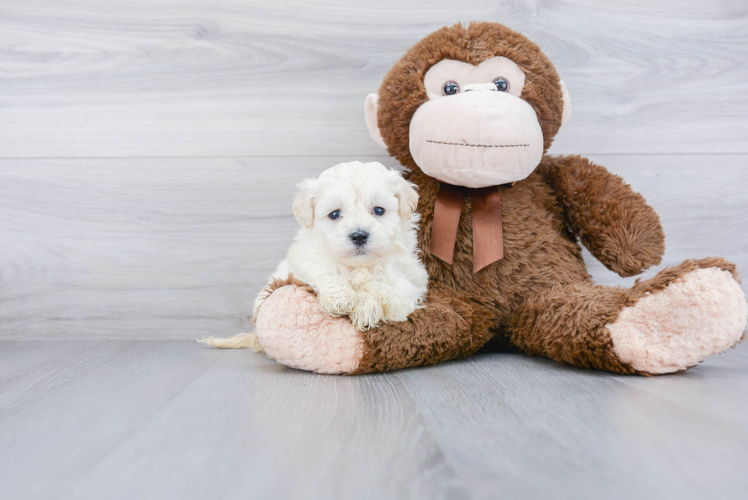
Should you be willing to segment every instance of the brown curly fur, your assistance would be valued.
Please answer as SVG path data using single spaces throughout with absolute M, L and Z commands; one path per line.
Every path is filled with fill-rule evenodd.
M 631 290 L 594 285 L 583 262 L 578 239 L 607 267 L 623 276 L 633 276 L 660 262 L 664 249 L 664 235 L 656 212 L 619 177 L 579 156 L 544 157 L 533 175 L 513 186 L 500 186 L 504 240 L 504 258 L 473 275 L 470 203 L 463 204 L 453 262 L 450 266 L 423 250 L 420 255 L 430 274 L 430 291 L 425 307 L 413 313 L 406 322 L 389 324 L 362 333 L 367 350 L 356 373 L 376 372 L 438 362 L 470 355 L 495 336 L 527 353 L 544 356 L 578 366 L 628 373 L 636 372 L 616 357 L 606 325 L 616 320 L 621 310 L 648 292 L 659 290 L 685 273 L 699 267 L 720 267 L 734 272 L 734 266 L 720 258 L 689 261 L 660 273 L 653 279 L 637 283 Z M 535 108 L 548 149 L 561 124 L 563 102 L 559 78 L 552 64 L 532 41 L 495 22 L 444 27 L 416 44 L 388 73 L 379 91 L 378 123 L 389 152 L 411 171 L 405 175 L 419 187 L 421 222 L 419 248 L 429 250 L 435 198 L 441 183 L 421 172 L 409 153 L 408 131 L 412 115 L 427 99 L 422 77 L 430 67 L 446 57 L 476 64 L 495 56 L 505 56 L 516 62 L 527 76 L 521 97 Z
M 633 369 L 620 362 L 612 353 L 612 342 L 605 326 L 615 321 L 623 307 L 632 306 L 645 295 L 662 290 L 685 274 L 700 268 L 719 268 L 730 272 L 737 281 L 735 265 L 720 258 L 708 258 L 697 260 L 687 260 L 680 264 L 660 271 L 654 278 L 644 281 L 638 281 L 631 289 L 597 286 L 590 282 L 570 284 L 561 284 L 528 297 L 513 315 L 510 329 L 512 333 L 511 342 L 527 353 L 545 356 L 581 367 L 606 369 L 622 373 L 637 373 Z
M 430 277 L 427 307 L 412 314 L 410 319 L 421 318 L 427 329 L 412 321 L 392 324 L 363 333 L 368 351 L 358 370 L 364 372 L 434 363 L 471 354 L 481 346 L 476 341 L 486 341 L 492 336 L 508 336 L 510 342 L 525 352 L 546 356 L 579 366 L 602 368 L 624 373 L 633 372 L 613 355 L 611 340 L 603 326 L 615 319 L 626 303 L 624 291 L 595 286 L 586 270 L 576 236 L 579 227 L 587 228 L 583 242 L 611 269 L 631 274 L 659 262 L 664 248 L 664 238 L 656 213 L 618 177 L 578 157 L 556 158 L 545 157 L 536 172 L 513 186 L 500 186 L 505 257 L 473 275 L 471 208 L 469 203 L 463 204 L 453 263 L 449 265 L 422 250 L 421 255 Z M 419 186 L 420 199 L 418 209 L 423 217 L 418 242 L 421 249 L 429 249 L 434 204 L 439 182 L 414 169 L 407 177 Z M 457 320 L 448 321 L 437 327 L 430 320 L 430 306 L 434 301 L 453 304 L 455 312 L 467 325 L 456 328 Z M 619 211 L 625 218 L 608 217 L 609 213 L 598 208 L 594 197 L 608 192 L 620 194 Z M 618 257 L 640 242 L 642 231 L 631 231 L 640 226 L 648 227 L 647 237 L 633 254 Z M 466 347 L 453 355 L 451 349 L 460 343 Z M 445 347 L 444 352 L 433 352 L 433 345 Z M 550 306 L 555 302 L 558 307 L 534 307 L 535 303 Z M 540 323 L 557 326 L 544 331 Z M 565 186 L 573 186 L 573 191 L 557 191 Z M 608 199 L 604 196 L 599 200 L 604 206 Z M 539 319 L 530 322 L 532 313 Z M 411 352 L 421 352 L 420 358 Z
M 660 262 L 664 249 L 664 235 L 656 212 L 620 178 L 579 156 L 545 157 L 532 175 L 512 186 L 500 186 L 505 257 L 474 274 L 470 202 L 463 204 L 451 266 L 429 254 L 435 200 L 441 183 L 421 172 L 409 153 L 409 123 L 417 108 L 427 100 L 422 77 L 431 66 L 445 58 L 476 64 L 495 56 L 505 56 L 517 63 L 527 76 L 521 96 L 535 108 L 544 136 L 546 152 L 561 124 L 563 101 L 559 78 L 553 66 L 536 45 L 518 33 L 496 23 L 474 23 L 467 26 L 457 25 L 441 29 L 416 44 L 388 73 L 379 91 L 378 125 L 390 153 L 410 170 L 405 176 L 419 187 L 421 223 L 418 237 L 421 257 L 429 273 L 429 293 L 424 307 L 415 311 L 404 323 L 391 323 L 361 333 L 365 344 L 364 357 L 355 373 L 377 372 L 440 362 L 469 355 L 493 338 L 503 345 L 509 344 L 529 354 L 540 355 L 582 367 L 605 369 L 620 373 L 636 372 L 616 357 L 606 325 L 615 321 L 623 308 L 632 305 L 647 293 L 657 292 L 690 271 L 704 267 L 717 267 L 736 273 L 733 265 L 719 258 L 689 261 L 662 271 L 650 280 L 638 282 L 630 289 L 595 286 L 585 267 L 578 239 L 607 267 L 623 276 L 633 276 Z
M 411 119 L 418 107 L 428 100 L 423 81 L 424 76 L 430 67 L 444 59 L 458 60 L 477 65 L 492 57 L 503 56 L 512 60 L 524 71 L 526 78 L 521 97 L 533 107 L 539 119 L 544 138 L 544 150 L 548 149 L 561 125 L 563 106 L 560 79 L 554 67 L 537 45 L 522 35 L 500 24 L 485 22 L 445 27 L 427 36 L 410 49 L 387 74 L 379 91 L 378 125 L 390 154 L 395 157 L 406 167 L 417 168 L 410 155 L 408 133 Z

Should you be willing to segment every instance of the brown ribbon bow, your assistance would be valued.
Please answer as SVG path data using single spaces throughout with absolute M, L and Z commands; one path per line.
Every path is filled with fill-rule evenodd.
M 503 240 L 500 197 L 497 186 L 474 189 L 442 183 L 435 204 L 431 237 L 431 244 L 430 253 L 448 264 L 452 264 L 461 211 L 465 196 L 469 195 L 472 211 L 473 237 L 473 273 L 476 273 L 490 264 L 503 258 Z

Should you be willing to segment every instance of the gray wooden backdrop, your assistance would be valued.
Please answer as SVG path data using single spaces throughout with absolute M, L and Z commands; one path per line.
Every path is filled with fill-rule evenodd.
M 396 164 L 369 140 L 363 120 L 363 100 L 407 48 L 438 27 L 458 21 L 487 20 L 502 22 L 534 39 L 555 63 L 572 94 L 574 114 L 550 152 L 584 154 L 626 178 L 660 212 L 667 235 L 666 265 L 691 257 L 723 255 L 748 269 L 748 4 L 745 0 L 507 1 L 455 2 L 451 0 L 338 2 L 206 0 L 3 0 L 0 4 L 0 339 L 83 338 L 184 338 L 249 330 L 251 301 L 287 247 L 296 228 L 290 206 L 296 183 L 338 162 L 356 159 Z M 631 284 L 606 270 L 587 256 L 594 275 L 601 284 Z

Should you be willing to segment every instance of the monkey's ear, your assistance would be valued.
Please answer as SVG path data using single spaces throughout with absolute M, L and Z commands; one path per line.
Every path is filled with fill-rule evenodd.
M 571 116 L 572 110 L 571 99 L 567 88 L 565 83 L 562 79 L 560 82 L 563 96 L 563 102 L 562 121 L 561 126 L 563 127 L 569 120 Z
M 312 226 L 314 219 L 315 189 L 315 179 L 309 179 L 299 184 L 299 192 L 296 196 L 293 203 L 293 210 L 296 220 L 306 228 L 308 228 Z
M 366 124 L 372 139 L 378 145 L 386 150 L 387 148 L 379 129 L 377 120 L 378 100 L 378 94 L 372 93 L 366 97 L 365 106 L 364 108 Z
M 393 171 L 397 177 L 396 184 L 395 195 L 399 201 L 399 207 L 398 211 L 401 216 L 407 219 L 409 219 L 416 210 L 419 198 L 415 185 L 407 181 L 398 173 Z

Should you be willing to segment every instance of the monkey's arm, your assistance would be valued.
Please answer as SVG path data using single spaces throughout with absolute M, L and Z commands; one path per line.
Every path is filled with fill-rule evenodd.
M 546 157 L 536 171 L 550 184 L 564 213 L 568 226 L 580 239 L 593 255 L 609 269 L 624 277 L 637 275 L 653 265 L 660 264 L 664 250 L 664 234 L 657 214 L 646 202 L 644 198 L 621 179 L 604 168 L 578 156 Z

